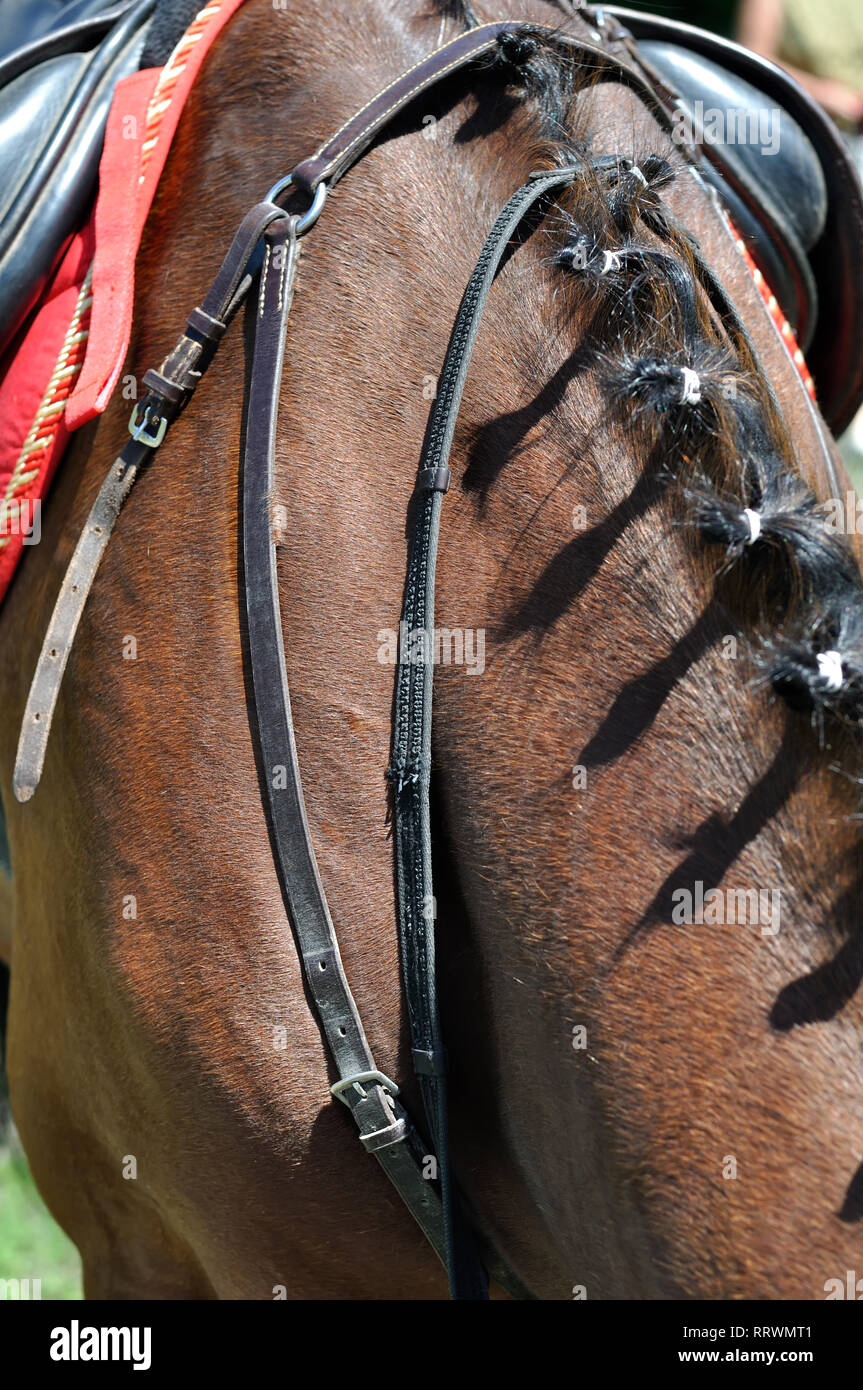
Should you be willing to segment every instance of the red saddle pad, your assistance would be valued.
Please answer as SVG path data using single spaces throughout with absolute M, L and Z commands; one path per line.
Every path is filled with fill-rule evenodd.
M 186 99 L 209 47 L 243 0 L 209 0 L 194 18 L 163 67 L 144 69 L 117 83 L 106 129 L 96 203 L 88 225 L 73 238 L 39 302 L 0 363 L 0 602 L 5 594 L 25 546 L 39 539 L 39 508 L 73 431 L 104 411 L 122 369 L 131 335 L 135 260 L 146 218 Z

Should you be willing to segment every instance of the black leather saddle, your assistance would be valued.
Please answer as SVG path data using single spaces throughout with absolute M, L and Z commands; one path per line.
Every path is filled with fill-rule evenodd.
M 816 384 L 820 409 L 836 435 L 849 425 L 863 399 L 863 187 L 848 149 L 830 118 L 787 73 L 768 61 L 734 43 L 688 25 L 611 6 L 608 10 L 631 32 L 645 61 L 679 98 L 697 140 L 703 126 L 703 173 L 719 194 L 794 329 Z M 721 117 L 708 128 L 711 112 Z
M 0 353 L 6 347 L 38 299 L 71 236 L 83 224 L 94 193 L 107 116 L 116 82 L 138 69 L 147 27 L 156 0 L 122 0 L 107 6 L 104 0 L 76 0 L 62 5 L 53 0 L 0 0 Z

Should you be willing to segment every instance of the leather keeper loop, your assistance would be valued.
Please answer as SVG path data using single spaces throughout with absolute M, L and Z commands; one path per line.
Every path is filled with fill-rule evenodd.
M 365 1149 L 369 1152 L 374 1152 L 394 1144 L 403 1142 L 408 1138 L 410 1131 L 410 1126 L 404 1118 L 398 1118 L 391 1125 L 368 1134 L 360 1134 L 360 1139 Z
M 313 156 L 304 160 L 291 171 L 291 178 L 293 186 L 312 196 L 323 173 L 323 164 L 319 158 Z
M 419 1076 L 443 1076 L 445 1072 L 445 1059 L 446 1055 L 444 1050 L 434 1050 L 412 1049 L 412 1056 L 414 1071 Z
M 187 321 L 189 328 L 212 344 L 218 343 L 226 331 L 227 325 L 223 322 L 207 313 L 200 307 L 195 307 L 188 316 Z
M 417 475 L 417 489 L 423 491 L 438 491 L 444 494 L 448 491 L 451 479 L 451 473 L 448 466 L 420 469 Z
M 178 406 L 183 404 L 189 394 L 189 389 L 179 385 L 155 369 L 149 369 L 145 374 L 143 380 L 144 387 L 158 395 L 171 404 Z

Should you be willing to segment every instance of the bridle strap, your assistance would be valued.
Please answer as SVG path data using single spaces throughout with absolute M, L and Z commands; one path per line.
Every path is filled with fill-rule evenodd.
M 393 747 L 389 775 L 392 786 L 397 871 L 399 938 L 414 1065 L 438 1159 L 445 1221 L 453 1261 L 450 1274 L 454 1297 L 464 1297 L 477 1279 L 479 1268 L 472 1237 L 454 1189 L 448 1136 L 446 1066 L 438 1009 L 435 964 L 435 915 L 432 872 L 432 844 L 429 794 L 432 752 L 432 714 L 435 572 L 442 500 L 449 484 L 449 455 L 467 373 L 485 304 L 502 258 L 522 220 L 541 198 L 573 181 L 583 167 L 536 175 L 513 195 L 496 220 L 462 298 L 442 370 L 424 452 L 418 469 L 416 508 L 403 605 L 401 632 L 423 634 L 422 661 L 403 660 L 397 670 Z
M 259 293 L 254 308 L 254 343 L 243 458 L 243 563 L 249 649 L 265 805 L 269 808 L 275 862 L 288 915 L 296 936 L 304 975 L 340 1080 L 330 1089 L 351 1111 L 365 1148 L 373 1153 L 445 1264 L 447 1259 L 440 1195 L 436 1184 L 423 1175 L 426 1153 L 396 1096 L 398 1088 L 378 1071 L 343 969 L 336 935 L 321 882 L 307 820 L 293 728 L 285 654 L 272 516 L 272 497 L 279 400 L 287 323 L 298 260 L 297 218 L 283 219 L 267 229 Z
M 133 414 L 133 438 L 112 465 L 92 509 L 64 577 L 32 681 L 19 738 L 13 782 L 16 799 L 26 801 L 40 781 L 54 710 L 67 661 L 88 595 L 118 515 L 142 470 L 150 463 L 171 423 L 185 406 L 214 353 L 219 339 L 251 284 L 249 262 L 268 223 L 285 215 L 271 199 L 292 186 L 315 194 L 315 209 L 298 223 L 300 233 L 312 226 L 322 208 L 327 187 L 342 177 L 385 125 L 421 92 L 491 51 L 504 33 L 548 34 L 572 50 L 573 59 L 590 63 L 595 70 L 613 73 L 636 92 L 667 129 L 671 118 L 649 82 L 626 63 L 601 48 L 547 26 L 508 21 L 478 26 L 440 47 L 374 97 L 312 156 L 295 167 L 244 219 L 213 286 L 200 308 L 189 316 L 186 333 L 158 370 L 144 375 L 148 391 Z
M 146 395 L 136 406 L 130 425 L 133 437 L 110 468 L 63 579 L 28 698 L 15 767 L 14 788 L 19 801 L 30 798 L 39 780 L 60 684 L 85 602 L 120 508 L 194 390 L 252 281 L 257 250 L 269 227 L 256 316 L 255 350 L 244 462 L 244 544 L 250 651 L 258 712 L 258 734 L 280 884 L 300 947 L 305 976 L 340 1077 L 331 1090 L 351 1109 L 364 1145 L 377 1157 L 446 1266 L 454 1298 L 487 1298 L 487 1282 L 453 1185 L 446 1119 L 446 1091 L 435 985 L 428 782 L 431 741 L 431 669 L 416 682 L 399 673 L 398 712 L 393 760 L 398 848 L 400 942 L 411 1021 L 413 1057 L 435 1145 L 438 1174 L 428 1167 L 430 1157 L 395 1097 L 398 1088 L 377 1070 L 341 965 L 337 941 L 318 873 L 305 815 L 292 728 L 269 509 L 281 359 L 296 262 L 297 236 L 314 224 L 330 182 L 338 180 L 386 124 L 420 92 L 491 50 L 504 32 L 550 32 L 543 27 L 509 22 L 478 28 L 446 45 L 392 84 L 276 188 L 303 187 L 314 195 L 313 207 L 303 218 L 288 218 L 270 197 L 247 214 L 206 299 L 189 317 L 185 334 L 157 370 L 145 374 Z M 496 223 L 465 295 L 444 369 L 443 386 L 419 477 L 418 527 L 410 561 L 405 610 L 433 626 L 434 563 L 441 494 L 456 415 L 482 307 L 513 230 L 545 191 L 571 181 L 572 171 L 557 171 L 532 180 L 512 199 Z M 615 72 L 661 115 L 649 86 L 627 66 L 591 44 L 569 40 L 573 53 L 596 68 Z M 414 783 L 411 758 L 417 749 L 424 770 Z
M 667 131 L 671 120 L 669 104 L 642 74 L 601 48 L 543 26 L 506 22 L 475 27 L 420 62 L 371 100 L 327 142 L 275 187 L 297 186 L 313 196 L 313 207 L 301 218 L 289 216 L 270 197 L 246 215 L 207 298 L 189 315 L 186 331 L 158 369 L 145 374 L 146 394 L 133 411 L 130 442 L 115 460 L 96 498 L 62 583 L 28 696 L 14 773 L 14 793 L 22 802 L 31 796 L 39 780 L 61 680 L 90 588 L 121 507 L 211 361 L 228 324 L 251 286 L 263 237 L 264 259 L 254 317 L 254 347 L 243 462 L 243 539 L 249 650 L 257 713 L 257 739 L 278 877 L 304 971 L 340 1079 L 330 1089 L 351 1111 L 364 1145 L 379 1161 L 447 1268 L 454 1298 L 487 1298 L 486 1279 L 453 1180 L 448 1137 L 445 1063 L 436 991 L 430 802 L 435 569 L 442 500 L 449 483 L 449 456 L 464 385 L 483 310 L 502 258 L 524 218 L 545 196 L 575 180 L 582 166 L 538 173 L 508 201 L 488 237 L 462 300 L 449 344 L 418 475 L 415 518 L 407 569 L 401 631 L 424 633 L 425 661 L 398 666 L 391 766 L 398 891 L 399 940 L 415 1068 L 439 1169 L 428 1173 L 428 1153 L 396 1098 L 398 1088 L 377 1069 L 344 972 L 310 837 L 296 753 L 284 653 L 271 506 L 277 414 L 287 320 L 296 271 L 298 238 L 318 216 L 329 186 L 337 182 L 390 120 L 421 92 L 490 51 L 504 33 L 550 34 L 598 72 L 612 72 L 635 91 Z
M 266 201 L 253 207 L 243 220 L 211 288 L 201 305 L 188 316 L 187 330 L 157 370 L 148 372 L 143 379 L 148 392 L 137 404 L 130 425 L 131 439 L 112 463 L 89 514 L 66 571 L 46 633 L 29 692 L 21 728 L 13 776 L 13 791 L 20 803 L 31 798 L 41 778 L 47 745 L 63 675 L 92 584 L 120 511 L 142 471 L 151 462 L 171 423 L 180 414 L 212 359 L 222 335 L 251 283 L 248 265 L 268 224 L 285 216 L 284 210 Z
M 569 50 L 573 61 L 589 65 L 594 72 L 612 75 L 637 92 L 653 115 L 662 121 L 667 130 L 670 125 L 669 110 L 658 98 L 655 86 L 625 61 L 601 47 L 552 26 L 514 21 L 486 23 L 459 35 L 425 57 L 376 94 L 311 156 L 300 162 L 276 188 L 280 190 L 292 185 L 311 194 L 333 187 L 362 155 L 376 137 L 400 112 L 420 95 L 451 75 L 493 52 L 505 34 L 535 35 L 554 40 L 563 48 Z
M 311 194 L 322 181 L 332 187 L 364 152 L 379 132 L 407 105 L 421 93 L 494 49 L 502 34 L 524 32 L 527 27 L 523 22 L 508 21 L 482 25 L 459 35 L 425 57 L 398 77 L 361 108 L 311 156 L 296 166 L 291 175 L 294 184 Z

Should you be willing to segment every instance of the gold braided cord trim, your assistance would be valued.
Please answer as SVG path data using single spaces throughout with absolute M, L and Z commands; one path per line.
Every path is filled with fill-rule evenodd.
M 39 475 L 47 453 L 53 444 L 65 409 L 65 404 L 83 365 L 86 343 L 89 336 L 93 267 L 92 262 L 83 284 L 55 367 L 0 502 L 0 551 L 9 544 L 15 531 L 7 533 L 9 522 L 17 517 L 28 490 Z M 210 20 L 221 11 L 223 0 L 210 0 L 194 18 L 162 69 L 148 107 L 139 183 L 143 180 L 150 156 L 157 143 L 164 114 L 170 107 L 175 86 L 187 63 L 190 52 L 199 41 Z
M 16 532 L 8 533 L 9 520 L 17 517 L 24 495 L 40 473 L 47 451 L 51 448 L 65 408 L 65 404 L 83 364 L 85 344 L 89 335 L 90 312 L 92 304 L 92 262 L 79 293 L 57 361 L 6 487 L 0 506 L 0 549 L 8 545 Z
M 742 237 L 735 226 L 729 221 L 733 237 L 738 251 L 746 263 L 747 268 L 788 351 L 803 380 L 805 388 L 813 400 L 817 400 L 815 384 L 808 370 L 804 355 L 798 344 L 792 328 L 763 274 L 757 266 Z
M 174 89 L 179 78 L 186 66 L 190 52 L 199 41 L 208 23 L 221 10 L 222 0 L 211 0 L 197 14 L 176 46 L 162 70 L 148 106 L 144 139 L 141 150 L 141 170 L 138 183 L 143 182 L 152 152 L 158 142 L 163 115 L 170 107 Z

